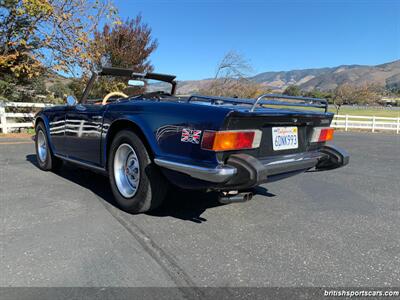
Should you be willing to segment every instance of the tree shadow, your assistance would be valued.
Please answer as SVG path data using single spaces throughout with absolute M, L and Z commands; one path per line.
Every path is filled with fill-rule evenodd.
M 201 223 L 208 220 L 200 216 L 208 209 L 230 204 L 221 204 L 218 200 L 218 192 L 208 192 L 184 190 L 174 187 L 169 190 L 163 205 L 159 208 L 145 214 L 156 217 L 172 217 L 186 221 L 191 221 L 197 223 Z M 74 165 L 69 163 L 64 163 L 63 167 L 58 171 L 53 173 L 66 179 L 91 191 L 100 198 L 112 205 L 118 208 L 113 196 L 109 182 L 108 177 Z M 256 195 L 260 195 L 268 197 L 273 197 L 276 195 L 269 193 L 266 188 L 260 186 L 250 190 Z M 26 156 L 27 161 L 38 167 L 36 155 L 31 154 Z

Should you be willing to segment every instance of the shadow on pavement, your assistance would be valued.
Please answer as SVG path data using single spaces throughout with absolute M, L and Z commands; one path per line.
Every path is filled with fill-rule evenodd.
M 189 191 L 176 188 L 171 188 L 162 206 L 155 210 L 146 214 L 156 217 L 173 217 L 178 219 L 200 223 L 208 220 L 200 216 L 208 209 L 224 205 L 218 202 L 218 193 L 214 192 Z M 114 199 L 109 182 L 108 178 L 100 174 L 81 168 L 69 163 L 64 163 L 64 166 L 58 171 L 53 173 L 62 177 L 91 191 L 99 197 L 113 206 L 118 207 Z M 268 192 L 267 188 L 261 187 L 257 187 L 252 190 L 255 195 L 261 195 L 269 197 L 274 197 L 275 195 Z M 38 167 L 36 159 L 36 155 L 31 154 L 26 156 L 26 160 Z

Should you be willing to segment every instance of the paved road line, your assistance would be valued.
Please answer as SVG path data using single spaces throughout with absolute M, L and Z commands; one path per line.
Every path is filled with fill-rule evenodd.
M 176 282 L 177 286 L 182 287 L 188 287 L 195 286 L 195 283 L 191 281 L 190 277 L 186 275 L 183 269 L 180 268 L 177 262 L 176 262 L 168 255 L 140 228 L 128 218 L 124 216 L 124 212 L 110 204 L 106 202 L 100 197 L 96 196 L 110 214 L 140 243 L 145 250 L 166 272 L 172 280 Z
M 196 285 L 186 273 L 172 257 L 168 254 L 136 224 L 128 217 L 126 217 L 124 212 L 110 204 L 100 197 L 96 196 L 106 209 L 131 235 L 135 240 L 139 242 L 144 249 L 160 266 L 166 273 L 176 284 L 176 285 L 185 298 L 190 299 L 200 299 L 204 298 L 203 292 L 198 288 L 194 288 Z M 187 287 L 194 287 L 188 290 Z
M 27 141 L 23 142 L 0 142 L 0 145 L 10 145 L 25 144 L 30 144 L 34 142 L 32 141 Z

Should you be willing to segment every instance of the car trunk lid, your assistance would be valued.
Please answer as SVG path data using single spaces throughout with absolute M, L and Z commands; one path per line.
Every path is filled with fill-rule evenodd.
M 312 111 L 304 111 L 285 109 L 260 109 L 253 112 L 237 110 L 231 112 L 227 116 L 222 130 L 260 129 L 262 133 L 261 143 L 259 148 L 246 150 L 234 151 L 229 151 L 218 154 L 220 160 L 225 160 L 230 154 L 239 152 L 249 154 L 255 157 L 260 158 L 270 156 L 291 154 L 315 150 L 322 146 L 323 143 L 310 144 L 310 141 L 314 127 L 328 127 L 333 117 L 332 113 L 323 113 Z M 298 141 L 296 149 L 289 149 L 275 150 L 273 144 L 273 128 L 278 128 L 281 127 L 296 127 Z

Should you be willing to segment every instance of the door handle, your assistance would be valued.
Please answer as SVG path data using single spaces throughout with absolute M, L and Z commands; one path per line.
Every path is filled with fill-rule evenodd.
M 94 116 L 91 118 L 97 120 L 102 119 L 102 116 Z
M 85 111 L 86 109 L 86 107 L 80 104 L 78 104 L 77 106 L 76 104 L 76 109 L 80 111 Z

